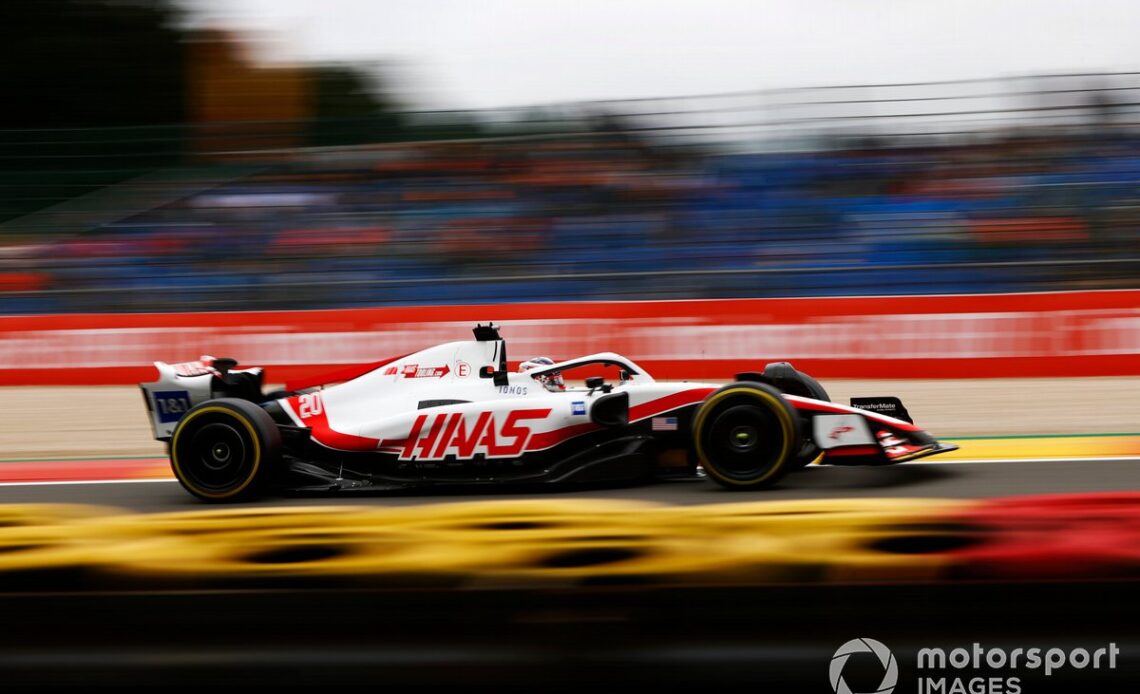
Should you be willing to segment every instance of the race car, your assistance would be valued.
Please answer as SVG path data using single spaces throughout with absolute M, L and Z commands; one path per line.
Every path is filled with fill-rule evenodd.
M 634 361 L 609 351 L 557 362 L 549 358 L 525 362 L 521 372 L 508 369 L 507 344 L 493 324 L 475 326 L 473 340 L 453 342 L 285 386 L 288 390 L 264 393 L 262 369 L 238 369 L 235 359 L 208 357 L 177 364 L 155 362 L 159 379 L 141 385 L 156 439 L 167 442 L 173 473 L 188 492 L 206 501 L 234 501 L 274 492 L 386 490 L 432 485 L 483 485 L 585 483 L 628 483 L 664 477 L 707 478 L 733 490 L 770 487 L 788 473 L 811 464 L 888 465 L 953 450 L 916 426 L 897 397 L 854 398 L 850 407 L 832 402 L 818 382 L 785 362 L 769 364 L 760 372 L 739 373 L 727 384 L 656 381 Z

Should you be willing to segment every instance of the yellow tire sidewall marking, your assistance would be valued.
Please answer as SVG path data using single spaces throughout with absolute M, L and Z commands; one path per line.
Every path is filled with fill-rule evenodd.
M 191 413 L 180 422 L 171 442 L 171 461 L 177 478 L 195 493 L 211 499 L 225 499 L 239 494 L 247 488 L 255 479 L 261 463 L 261 454 L 259 436 L 252 425 L 243 413 L 225 407 L 211 406 Z M 221 492 L 210 492 L 199 489 L 184 476 L 178 458 L 178 444 L 179 438 L 186 425 L 195 418 L 209 413 L 220 413 L 231 416 L 239 421 L 249 433 L 253 444 L 254 454 L 253 467 L 247 478 L 238 488 Z
M 706 472 L 717 479 L 735 486 L 754 486 L 762 483 L 786 466 L 790 457 L 794 426 L 787 409 L 769 392 L 743 387 L 739 387 L 721 391 L 713 395 L 702 407 L 693 423 L 694 443 L 698 458 Z M 717 403 L 727 398 L 741 395 L 751 397 L 767 404 L 776 414 L 780 422 L 784 440 L 780 456 L 781 463 L 776 465 L 758 479 L 748 481 L 734 480 L 721 474 L 709 463 L 701 441 L 702 427 L 707 416 Z

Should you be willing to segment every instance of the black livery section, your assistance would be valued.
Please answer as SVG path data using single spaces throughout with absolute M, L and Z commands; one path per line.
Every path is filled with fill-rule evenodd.
M 628 423 L 628 393 L 613 393 L 599 398 L 590 414 L 602 428 L 565 440 L 546 450 L 529 452 L 519 458 L 487 458 L 481 454 L 462 459 L 450 454 L 439 460 L 400 460 L 398 454 L 379 452 L 370 453 L 336 451 L 312 441 L 307 428 L 281 424 L 285 474 L 284 487 L 294 491 L 336 491 L 396 489 L 437 485 L 571 484 L 634 483 L 665 477 L 694 477 L 697 473 L 696 461 L 690 453 L 690 422 L 696 405 L 690 405 L 656 416 L 677 418 L 677 431 L 653 431 L 651 419 Z M 289 420 L 280 406 L 270 402 L 266 407 L 276 421 Z

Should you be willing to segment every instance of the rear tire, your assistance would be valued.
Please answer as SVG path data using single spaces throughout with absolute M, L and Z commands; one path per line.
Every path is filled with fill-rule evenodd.
M 170 443 L 170 457 L 173 472 L 184 488 L 198 498 L 213 502 L 234 501 L 255 496 L 262 491 L 277 471 L 281 455 L 281 436 L 276 424 L 265 410 L 249 401 L 231 398 L 222 398 L 205 402 L 191 409 L 178 423 Z
M 693 422 L 694 447 L 698 460 L 710 478 L 725 487 L 735 489 L 770 487 L 787 472 L 799 449 L 800 438 L 797 413 L 775 388 L 758 383 L 740 382 L 722 388 L 710 395 L 696 412 Z

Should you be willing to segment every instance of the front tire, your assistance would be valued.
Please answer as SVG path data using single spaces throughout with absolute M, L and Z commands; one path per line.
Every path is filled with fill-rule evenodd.
M 222 398 L 205 402 L 191 409 L 177 424 L 170 445 L 170 457 L 173 472 L 184 488 L 198 498 L 213 502 L 233 501 L 254 496 L 264 489 L 279 465 L 281 453 L 281 438 L 279 429 L 265 410 L 249 401 L 231 398 Z
M 723 486 L 735 489 L 770 487 L 787 472 L 799 451 L 800 441 L 798 415 L 777 390 L 765 384 L 742 382 L 727 386 L 711 394 L 696 412 L 693 422 L 694 447 L 698 460 L 709 477 Z
M 819 382 L 804 372 L 796 370 L 790 363 L 784 362 L 766 364 L 763 377 L 778 388 L 782 393 L 815 399 L 825 402 L 831 401 L 827 392 Z M 814 443 L 811 432 L 804 433 L 799 451 L 788 467 L 790 472 L 799 471 L 812 464 L 821 462 L 824 454 Z

